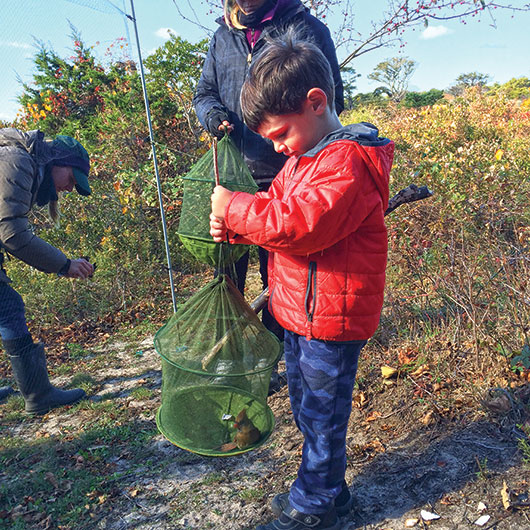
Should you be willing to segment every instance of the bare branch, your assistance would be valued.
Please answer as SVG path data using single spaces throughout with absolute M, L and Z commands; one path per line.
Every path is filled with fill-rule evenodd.
M 499 10 L 511 12 L 514 14 L 530 12 L 530 2 L 519 6 L 509 2 L 486 0 L 389 0 L 382 2 L 381 17 L 373 21 L 367 32 L 355 28 L 355 0 L 302 0 L 303 4 L 310 9 L 312 14 L 330 26 L 337 47 L 344 47 L 352 49 L 340 65 L 341 69 L 356 57 L 382 47 L 391 47 L 404 44 L 404 35 L 406 31 L 422 24 L 427 26 L 430 21 L 464 20 L 487 15 L 489 25 L 496 27 L 496 14 Z M 204 28 L 193 8 L 191 0 L 186 0 L 190 10 L 194 15 L 195 20 L 186 17 L 177 5 L 177 1 L 181 3 L 184 0 L 173 0 L 181 17 L 187 21 Z M 202 0 L 213 10 L 221 13 L 220 0 Z
M 178 14 L 182 19 L 195 25 L 205 31 L 209 35 L 213 34 L 211 28 L 206 27 L 200 22 L 201 18 L 198 16 L 192 3 L 190 0 L 186 0 L 189 9 L 193 15 L 194 19 L 187 17 L 179 6 L 177 2 L 183 0 L 172 0 L 175 6 Z M 208 3 L 212 4 L 216 7 L 218 7 L 215 2 L 208 0 L 207 4 Z
M 342 62 L 340 68 L 344 67 L 356 57 L 373 50 L 385 46 L 392 46 L 398 43 L 402 44 L 403 35 L 407 29 L 423 24 L 427 25 L 429 20 L 437 21 L 450 20 L 464 20 L 470 17 L 478 16 L 483 12 L 488 14 L 492 25 L 496 28 L 496 21 L 494 10 L 499 9 L 508 10 L 514 12 L 530 12 L 530 3 L 520 6 L 483 0 L 466 0 L 459 2 L 438 0 L 409 2 L 405 1 L 396 2 L 389 0 L 388 5 L 389 9 L 379 22 L 373 24 L 373 30 L 366 38 L 359 38 L 358 45 Z

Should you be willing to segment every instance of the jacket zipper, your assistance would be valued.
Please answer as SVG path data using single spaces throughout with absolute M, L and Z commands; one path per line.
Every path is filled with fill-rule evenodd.
M 316 281 L 317 263 L 313 261 L 309 262 L 308 274 L 308 278 L 305 297 L 305 309 L 307 318 L 309 322 L 313 322 L 314 315 L 316 303 L 316 291 L 317 286 Z
M 255 37 L 255 29 L 251 28 L 250 31 L 250 51 L 247 57 L 247 61 L 248 65 L 250 65 L 252 60 L 252 55 L 254 47 L 256 43 L 254 39 Z

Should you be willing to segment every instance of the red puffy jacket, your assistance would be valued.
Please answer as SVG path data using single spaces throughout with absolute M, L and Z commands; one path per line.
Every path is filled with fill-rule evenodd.
M 345 127 L 327 136 L 312 150 L 297 158 L 291 157 L 273 182 L 268 192 L 259 192 L 255 196 L 240 192 L 234 193 L 225 213 L 225 222 L 237 242 L 254 243 L 269 250 L 269 308 L 282 327 L 309 338 L 337 341 L 365 340 L 372 336 L 378 325 L 383 302 L 387 253 L 387 235 L 384 219 L 389 197 L 388 184 L 393 157 L 394 145 L 390 140 L 379 138 L 377 129 L 371 124 L 362 123 Z

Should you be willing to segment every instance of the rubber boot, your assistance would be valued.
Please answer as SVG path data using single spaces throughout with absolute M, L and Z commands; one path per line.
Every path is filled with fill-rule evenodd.
M 14 393 L 14 389 L 8 386 L 4 387 L 0 387 L 0 402 L 3 402 L 8 397 L 12 394 Z
M 9 354 L 14 376 L 25 402 L 25 409 L 28 414 L 42 415 L 57 407 L 75 403 L 84 398 L 86 394 L 82 389 L 62 390 L 55 387 L 50 383 L 47 370 L 43 343 L 36 343 L 23 350 L 20 355 Z

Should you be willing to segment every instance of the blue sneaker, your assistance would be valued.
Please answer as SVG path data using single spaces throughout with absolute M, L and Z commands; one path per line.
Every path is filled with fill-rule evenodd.
M 335 498 L 335 507 L 338 517 L 341 518 L 346 516 L 351 512 L 353 500 L 347 487 L 344 487 L 340 494 Z M 289 493 L 281 493 L 274 497 L 271 503 L 271 507 L 272 511 L 276 517 L 279 517 L 284 510 L 289 507 Z

